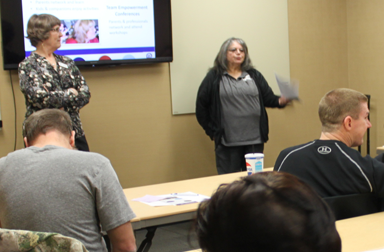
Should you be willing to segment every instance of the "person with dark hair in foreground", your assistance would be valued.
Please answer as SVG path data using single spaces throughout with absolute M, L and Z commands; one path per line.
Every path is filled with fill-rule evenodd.
M 312 188 L 294 176 L 283 172 L 262 172 L 245 177 L 228 185 L 221 185 L 217 191 L 210 199 L 201 203 L 198 208 L 195 226 L 200 247 L 207 252 L 286 252 L 341 252 L 341 241 L 335 226 L 335 219 L 332 212 L 326 204 L 316 193 Z
M 136 251 L 135 237 L 130 222 L 135 216 L 127 201 L 117 176 L 109 160 L 98 153 L 77 151 L 73 149 L 75 141 L 75 133 L 70 116 L 64 111 L 57 109 L 42 109 L 30 115 L 25 121 L 24 140 L 27 148 L 15 151 L 0 159 L 0 228 L 25 230 L 57 233 L 77 239 L 82 242 L 89 251 L 107 252 L 107 248 L 103 238 L 102 231 L 106 231 L 114 252 L 121 252 Z

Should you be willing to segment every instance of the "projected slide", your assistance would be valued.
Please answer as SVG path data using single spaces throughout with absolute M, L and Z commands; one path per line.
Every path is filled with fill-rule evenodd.
M 60 29 L 63 35 L 60 49 L 55 52 L 58 54 L 65 55 L 76 61 L 86 61 L 136 59 L 155 58 L 155 40 L 153 0 L 110 0 L 106 1 L 84 0 L 22 0 L 24 33 L 27 37 L 26 29 L 29 18 L 34 14 L 48 13 L 58 17 L 61 21 L 61 25 Z M 28 39 L 25 39 L 25 49 L 27 57 L 35 49 L 30 43 Z

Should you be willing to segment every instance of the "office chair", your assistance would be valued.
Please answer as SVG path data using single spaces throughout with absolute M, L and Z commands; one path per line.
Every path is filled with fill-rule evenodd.
M 378 212 L 383 211 L 382 200 L 378 198 L 377 194 L 371 193 L 365 193 L 363 194 L 355 194 L 339 196 L 327 197 L 323 198 L 325 202 L 326 202 L 333 212 L 335 216 L 336 220 L 338 220 L 355 217 L 359 216 Z

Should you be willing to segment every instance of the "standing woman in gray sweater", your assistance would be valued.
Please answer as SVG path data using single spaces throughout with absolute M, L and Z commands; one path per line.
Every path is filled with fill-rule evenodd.
M 268 119 L 265 107 L 275 107 L 282 108 L 290 101 L 285 98 L 275 95 L 262 74 L 253 67 L 248 53 L 248 49 L 244 41 L 239 38 L 229 38 L 222 45 L 219 52 L 216 57 L 214 65 L 209 71 L 199 87 L 196 103 L 196 116 L 199 123 L 208 135 L 215 143 L 216 163 L 218 174 L 222 174 L 240 171 L 244 171 L 246 168 L 244 156 L 247 153 L 263 153 L 264 147 L 264 143 L 268 141 Z

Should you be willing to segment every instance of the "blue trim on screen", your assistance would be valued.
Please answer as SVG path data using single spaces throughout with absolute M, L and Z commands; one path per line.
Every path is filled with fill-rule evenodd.
M 93 54 L 97 54 L 118 53 L 123 53 L 144 52 L 151 52 L 151 51 L 155 52 L 155 47 L 138 47 L 136 48 L 114 48 L 106 49 L 108 48 L 98 49 L 87 49 L 67 50 L 59 50 L 55 51 L 56 54 L 63 55 L 76 55 Z M 25 51 L 26 57 L 28 57 L 31 53 L 32 51 Z

